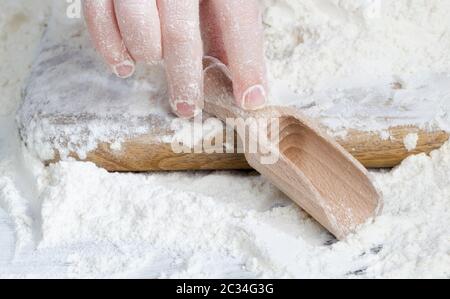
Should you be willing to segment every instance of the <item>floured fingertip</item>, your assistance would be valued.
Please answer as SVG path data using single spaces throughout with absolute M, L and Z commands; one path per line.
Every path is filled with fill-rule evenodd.
M 114 66 L 113 67 L 113 72 L 120 78 L 125 79 L 131 77 L 134 73 L 136 68 L 134 63 L 131 61 L 125 61 L 121 63 Z

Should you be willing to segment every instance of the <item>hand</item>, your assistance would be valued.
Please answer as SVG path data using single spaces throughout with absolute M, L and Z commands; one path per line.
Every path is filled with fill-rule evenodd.
M 173 111 L 180 117 L 191 118 L 203 108 L 203 77 L 202 60 L 204 55 L 217 58 L 228 67 L 233 81 L 236 104 L 246 110 L 253 110 L 263 107 L 266 102 L 267 81 L 263 45 L 263 33 L 258 0 L 84 0 L 84 7 L 86 22 L 96 48 L 119 77 L 124 78 L 130 77 L 134 73 L 136 61 L 151 64 L 164 60 L 168 79 L 170 101 Z

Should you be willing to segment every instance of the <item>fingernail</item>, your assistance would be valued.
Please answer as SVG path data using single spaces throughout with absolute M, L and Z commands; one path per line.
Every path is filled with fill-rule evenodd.
M 264 87 L 260 85 L 256 85 L 252 87 L 251 87 L 245 92 L 244 93 L 242 100 L 242 108 L 246 110 L 257 110 L 264 107 L 266 104 L 266 93 Z
M 188 119 L 196 116 L 201 110 L 196 107 L 196 106 L 185 102 L 181 102 L 176 104 L 176 113 L 179 117 L 186 118 Z
M 115 66 L 114 67 L 113 69 L 115 74 L 119 77 L 124 79 L 128 78 L 132 76 L 135 70 L 135 64 L 129 61 L 125 61 L 125 62 L 119 64 Z

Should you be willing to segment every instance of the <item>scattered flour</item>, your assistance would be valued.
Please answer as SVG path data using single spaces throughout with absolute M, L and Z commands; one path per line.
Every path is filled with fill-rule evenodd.
M 299 92 L 317 91 L 330 89 L 365 88 L 376 86 L 381 83 L 394 84 L 394 89 L 408 88 L 410 84 L 410 76 L 427 76 L 431 74 L 448 73 L 450 66 L 450 54 L 448 50 L 450 43 L 450 20 L 447 15 L 450 8 L 450 2 L 446 1 L 401 0 L 397 1 L 379 0 L 305 0 L 301 1 L 291 0 L 266 0 L 268 7 L 265 13 L 264 21 L 266 25 L 268 54 L 271 72 L 275 78 L 288 82 L 290 87 Z
M 343 242 L 337 242 L 315 222 L 260 176 L 236 172 L 170 173 L 152 174 L 120 174 L 108 173 L 92 164 L 71 161 L 59 163 L 46 168 L 23 151 L 13 120 L 14 111 L 20 99 L 19 92 L 22 81 L 28 72 L 33 53 L 31 46 L 37 43 L 45 21 L 44 1 L 8 1 L 3 2 L 0 18 L 0 55 L 4 60 L 0 65 L 0 181 L 0 277 L 271 277 L 340 278 L 344 277 L 409 278 L 450 278 L 450 143 L 431 154 L 410 157 L 399 167 L 391 171 L 372 172 L 373 180 L 384 196 L 385 207 L 382 215 Z M 301 36 L 304 41 L 316 32 L 336 27 L 336 36 L 353 36 L 358 28 L 343 28 L 339 21 L 347 18 L 348 12 L 356 11 L 355 22 L 362 22 L 377 11 L 370 8 L 378 1 L 278 1 L 276 8 L 291 14 L 302 16 L 299 2 L 306 8 L 303 17 L 295 18 L 296 26 L 310 26 L 313 15 L 326 11 L 336 17 L 326 20 L 315 20 L 316 29 Z M 429 17 L 443 13 L 447 1 L 380 1 L 400 24 L 410 19 L 421 24 L 433 36 L 447 19 Z M 442 65 L 432 65 L 437 49 L 447 46 L 448 34 L 442 32 L 442 40 L 434 44 L 427 55 L 420 54 L 423 37 L 431 38 L 419 29 L 418 49 L 397 55 L 404 62 L 410 58 L 415 67 L 405 63 L 392 68 L 399 73 L 423 69 L 444 70 L 449 63 L 442 51 Z M 342 58 L 342 69 L 332 65 L 323 69 L 323 83 L 329 76 L 338 76 L 346 70 L 347 52 L 331 48 L 326 52 L 319 46 L 317 54 L 310 52 L 310 60 L 304 72 L 311 75 L 306 84 L 320 86 L 321 75 L 316 77 L 311 64 Z M 279 75 L 296 85 L 302 77 L 287 73 Z M 374 58 L 373 64 L 381 73 L 383 64 Z M 374 46 L 369 43 L 363 48 L 371 52 Z M 379 24 L 373 31 L 388 30 Z M 367 63 L 360 57 L 354 57 L 355 62 Z M 375 73 L 358 75 L 361 80 Z M 386 26 L 393 30 L 397 27 L 388 22 Z M 357 7 L 367 7 L 363 15 Z M 318 2 L 321 10 L 312 10 Z M 292 12 L 289 6 L 299 7 Z M 287 34 L 286 43 L 292 42 Z
M 117 141 L 113 143 L 110 146 L 111 150 L 115 151 L 116 152 L 120 152 L 122 149 L 122 143 L 119 141 Z
M 450 218 L 450 143 L 429 157 L 425 155 L 413 156 L 392 172 L 373 173 L 375 183 L 384 194 L 385 208 L 382 215 L 345 241 L 336 243 L 328 233 L 267 182 L 256 176 L 239 173 L 218 172 L 190 174 L 177 173 L 140 175 L 132 174 L 111 174 L 89 163 L 63 162 L 41 170 L 36 179 L 38 187 L 35 200 L 41 202 L 42 236 L 36 243 L 36 249 L 29 254 L 17 254 L 6 267 L 0 267 L 0 276 L 110 277 L 306 277 L 385 277 L 389 278 L 410 277 L 449 277 L 450 255 L 449 224 Z M 43 273 L 37 266 L 45 261 L 50 265 L 60 265 L 48 273 Z M 28 264 L 25 273 L 19 271 L 24 262 Z M 27 213 L 11 214 L 12 219 Z
M 406 135 L 403 141 L 404 143 L 405 148 L 410 152 L 416 150 L 419 138 L 419 137 L 417 133 L 412 133 L 410 134 Z
M 297 96 L 278 94 L 278 84 L 273 84 L 275 91 L 274 102 L 285 105 L 290 104 L 304 107 L 304 113 L 320 118 L 325 125 L 337 133 L 345 132 L 346 128 L 379 131 L 398 125 L 415 125 L 427 129 L 439 128 L 450 130 L 450 39 L 450 19 L 447 14 L 450 9 L 450 1 L 401 0 L 397 1 L 381 0 L 265 0 L 267 8 L 263 19 L 266 25 L 267 51 L 270 74 L 274 82 L 282 81 L 281 89 L 286 86 L 295 91 Z

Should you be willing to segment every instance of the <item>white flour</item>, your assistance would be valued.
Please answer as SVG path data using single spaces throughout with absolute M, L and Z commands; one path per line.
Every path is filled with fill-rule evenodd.
M 418 143 L 419 137 L 417 133 L 413 133 L 406 135 L 403 141 L 404 141 L 404 145 L 406 149 L 410 152 L 416 149 Z
M 450 20 L 448 16 L 450 1 L 401 0 L 397 1 L 369 0 L 279 0 L 274 1 L 266 0 L 267 4 L 276 4 L 266 9 L 265 18 L 269 66 L 273 80 L 281 80 L 301 96 L 272 97 L 274 102 L 304 106 L 307 114 L 321 118 L 328 127 L 338 132 L 350 128 L 379 131 L 395 125 L 416 125 L 427 129 L 435 127 L 450 130 L 450 50 Z
M 415 277 L 450 277 L 450 143 L 429 156 L 422 155 L 411 157 L 398 168 L 390 172 L 373 172 L 373 180 L 384 195 L 385 205 L 383 214 L 346 241 L 337 243 L 318 225 L 271 185 L 256 175 L 224 172 L 151 174 L 111 174 L 88 163 L 64 162 L 45 168 L 22 150 L 13 120 L 15 109 L 19 101 L 19 89 L 32 61 L 33 47 L 39 39 L 44 18 L 42 1 L 4 1 L 0 14 L 0 54 L 0 105 L 0 277 L 318 277 Z M 410 20 L 419 24 L 432 36 L 442 35 L 442 39 L 425 50 L 422 46 L 424 34 L 411 35 L 407 25 L 403 26 L 406 44 L 399 42 L 400 34 L 393 31 L 384 45 L 389 45 L 394 58 L 376 51 L 375 42 L 397 26 L 387 22 L 384 28 L 380 21 L 370 25 L 373 31 L 365 43 L 357 39 L 355 47 L 347 49 L 317 47 L 318 53 L 309 48 L 290 50 L 282 46 L 293 42 L 289 36 L 282 42 L 274 43 L 272 53 L 281 53 L 278 63 L 271 62 L 272 73 L 276 73 L 277 63 L 291 71 L 277 75 L 292 85 L 321 89 L 330 77 L 344 78 L 354 63 L 363 71 L 372 57 L 376 71 L 355 76 L 363 81 L 386 74 L 413 74 L 417 72 L 448 72 L 448 53 L 442 49 L 448 46 L 448 32 L 439 31 L 446 25 L 447 1 L 416 1 L 381 1 L 389 13 L 402 24 Z M 294 20 L 299 29 L 316 27 L 306 30 L 302 40 L 321 32 L 328 33 L 334 27 L 337 36 L 353 36 L 359 29 L 352 26 L 343 31 L 347 12 L 358 16 L 349 23 L 366 22 L 375 10 L 369 9 L 374 1 L 277 1 L 279 9 L 298 16 Z M 281 56 L 298 51 L 311 51 L 296 54 L 296 61 L 304 58 L 305 69 L 290 64 Z M 335 17 L 323 21 L 323 10 Z M 374 55 L 350 57 L 351 49 L 354 54 L 369 53 Z M 290 3 L 296 10 L 288 10 L 280 3 Z M 403 102 L 404 107 L 414 106 L 416 102 Z M 331 33 L 319 40 L 325 42 L 331 38 Z M 345 82 L 334 81 L 335 86 L 345 86 Z M 341 9 L 336 10 L 332 3 L 340 3 Z M 417 42 L 417 49 L 407 50 Z

